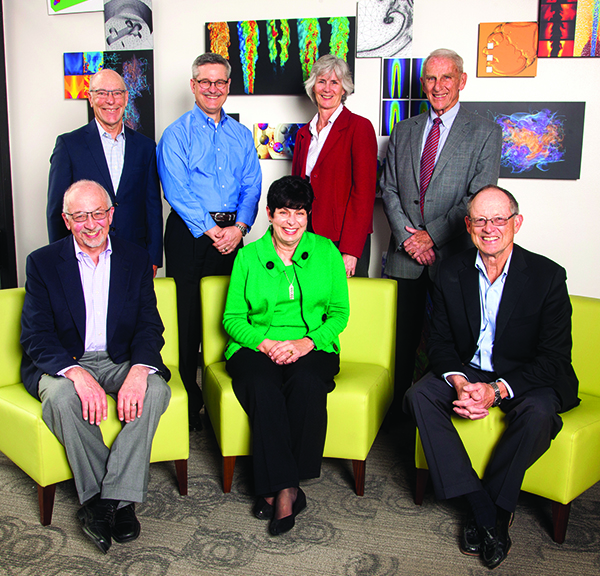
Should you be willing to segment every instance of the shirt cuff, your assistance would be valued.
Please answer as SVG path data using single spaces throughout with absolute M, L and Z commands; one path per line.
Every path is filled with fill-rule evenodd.
M 150 372 L 147 374 L 150 375 L 158 372 L 157 368 L 152 366 L 139 363 L 137 364 L 132 365 L 135 366 L 142 366 L 148 368 L 149 368 Z
M 468 382 L 468 378 L 465 373 L 459 372 L 447 372 L 442 375 L 442 376 L 446 382 L 449 386 L 454 387 L 448 380 L 447 377 L 453 375 L 459 375 L 463 376 Z
M 508 383 L 502 378 L 498 378 L 497 382 L 498 381 L 502 382 L 505 386 L 507 390 L 508 394 L 508 397 L 506 398 L 510 399 L 514 398 L 514 394 L 512 389 Z
M 67 367 L 58 372 L 57 371 L 57 376 L 59 376 L 67 378 L 65 375 L 66 372 L 72 368 L 76 367 L 80 367 L 80 365 L 79 364 L 75 364 Z

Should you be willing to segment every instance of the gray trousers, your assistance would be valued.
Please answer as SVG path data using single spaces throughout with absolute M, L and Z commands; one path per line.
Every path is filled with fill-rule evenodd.
M 148 377 L 142 416 L 129 423 L 124 423 L 110 450 L 104 443 L 99 426 L 85 421 L 82 416 L 82 406 L 72 381 L 66 378 L 45 375 L 40 378 L 39 395 L 42 401 L 43 419 L 64 447 L 73 474 L 81 505 L 99 493 L 101 498 L 118 500 L 122 502 L 142 502 L 146 499 L 149 471 L 149 464 L 152 441 L 161 416 L 168 406 L 171 393 L 170 387 L 160 375 L 151 373 Z M 115 398 L 130 369 L 130 362 L 114 364 L 106 352 L 87 352 L 78 363 L 93 376 L 108 394 Z

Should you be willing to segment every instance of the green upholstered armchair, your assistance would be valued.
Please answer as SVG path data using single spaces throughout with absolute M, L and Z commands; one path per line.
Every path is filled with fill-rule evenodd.
M 527 470 L 523 481 L 522 490 L 544 497 L 552 501 L 553 529 L 553 540 L 558 543 L 564 543 L 571 503 L 577 497 L 600 480 L 600 381 L 596 359 L 600 345 L 600 300 L 576 296 L 570 296 L 573 308 L 572 326 L 573 344 L 572 359 L 574 368 L 580 383 L 579 388 L 580 406 L 562 414 L 563 427 L 546 453 Z M 498 409 L 492 409 L 489 416 L 482 420 L 474 421 L 453 417 L 453 421 L 462 439 L 476 472 L 482 477 L 495 445 L 505 428 L 503 413 Z M 427 463 L 417 434 L 416 452 L 417 482 L 415 502 L 421 505 L 428 477 Z
M 335 378 L 336 389 L 327 396 L 328 423 L 324 456 L 353 460 L 356 494 L 364 495 L 365 461 L 393 398 L 396 312 L 396 282 L 392 280 L 353 278 L 348 281 L 350 300 L 350 316 L 348 326 L 340 336 L 341 352 L 341 367 L 339 375 Z M 223 480 L 224 492 L 230 492 L 236 457 L 251 454 L 251 431 L 248 418 L 233 392 L 231 380 L 225 368 L 224 351 L 228 339 L 222 325 L 223 314 L 229 280 L 227 276 L 203 277 L 201 285 L 204 373 L 202 386 L 205 405 L 223 457 Z
M 41 523 L 46 526 L 51 523 L 56 483 L 73 478 L 63 447 L 42 420 L 42 404 L 28 393 L 21 382 L 20 369 L 22 352 L 19 340 L 21 330 L 20 321 L 25 292 L 23 288 L 0 290 L 0 396 L 0 450 L 37 483 Z M 161 418 L 152 446 L 151 462 L 174 460 L 180 494 L 187 495 L 187 460 L 189 456 L 189 442 L 187 396 L 178 371 L 178 336 L 175 285 L 171 278 L 155 279 L 155 287 L 159 311 L 165 327 L 165 345 L 162 351 L 163 360 L 172 372 L 170 383 L 172 395 L 168 409 Z M 116 413 L 116 403 L 109 397 L 109 418 L 100 425 L 105 442 L 109 447 L 122 427 Z

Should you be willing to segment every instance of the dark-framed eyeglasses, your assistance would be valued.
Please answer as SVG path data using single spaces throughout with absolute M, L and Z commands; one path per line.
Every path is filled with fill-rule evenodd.
M 195 82 L 204 90 L 209 90 L 214 84 L 217 89 L 221 90 L 225 88 L 228 84 L 228 80 L 224 80 L 220 79 L 216 81 L 211 81 L 207 79 L 195 79 Z
M 112 94 L 115 99 L 122 99 L 125 95 L 127 91 L 122 89 L 111 90 L 99 89 L 95 89 L 93 90 L 89 90 L 89 92 L 95 94 L 97 98 L 101 99 L 105 99 Z
M 510 219 L 517 215 L 517 213 L 513 213 L 508 217 L 498 217 L 500 216 L 489 218 L 480 217 L 478 218 L 468 218 L 473 227 L 480 228 L 485 226 L 489 222 L 496 227 L 501 227 L 506 225 Z
M 111 208 L 105 210 L 101 210 L 101 209 L 89 212 L 82 211 L 73 213 L 63 213 L 70 217 L 74 222 L 81 223 L 86 221 L 90 215 L 94 220 L 99 221 L 105 219 L 107 215 Z

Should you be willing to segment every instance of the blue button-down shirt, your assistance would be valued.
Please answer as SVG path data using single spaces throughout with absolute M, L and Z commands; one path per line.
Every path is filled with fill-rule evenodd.
M 125 148 L 125 126 L 122 122 L 121 132 L 114 138 L 104 130 L 96 118 L 96 124 L 98 128 L 103 149 L 110 175 L 114 193 L 117 193 L 124 164 Z
M 221 111 L 221 118 L 218 125 L 195 104 L 194 109 L 179 118 L 165 130 L 157 148 L 158 169 L 166 200 L 185 222 L 193 236 L 197 238 L 216 225 L 209 212 L 237 212 L 236 220 L 250 226 L 255 222 L 261 190 L 262 177 L 258 157 L 250 131 Z

